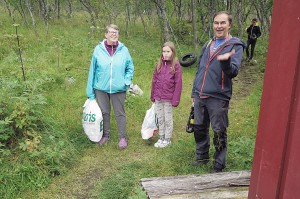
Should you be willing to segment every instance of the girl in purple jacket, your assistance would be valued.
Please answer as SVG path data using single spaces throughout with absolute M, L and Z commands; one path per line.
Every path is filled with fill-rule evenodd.
M 171 144 L 171 138 L 173 130 L 173 107 L 177 107 L 179 105 L 182 89 L 182 75 L 176 52 L 175 45 L 171 42 L 166 42 L 162 48 L 162 54 L 156 66 L 154 71 L 152 80 L 151 99 L 152 102 L 155 103 L 155 112 L 157 116 L 159 129 L 158 127 L 160 139 L 154 144 L 154 146 L 159 148 L 163 148 Z

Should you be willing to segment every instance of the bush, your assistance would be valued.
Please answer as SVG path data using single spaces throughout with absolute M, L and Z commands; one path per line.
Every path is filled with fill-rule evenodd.
M 38 132 L 42 129 L 41 112 L 39 111 L 42 105 L 46 103 L 44 96 L 40 93 L 40 89 L 37 89 L 39 82 L 40 81 L 32 82 L 12 81 L 12 80 L 1 78 L 1 90 L 3 90 L 1 99 L 0 104 L 0 129 L 2 129 L 0 138 L 1 146 L 9 150 L 13 150 L 19 146 L 22 150 L 27 151 L 31 151 L 37 148 L 40 141 L 41 137 Z
M 50 181 L 50 178 L 59 175 L 65 171 L 65 167 L 71 160 L 74 156 L 75 150 L 73 144 L 64 142 L 68 138 L 63 138 L 66 133 L 59 130 L 51 119 L 44 117 L 43 111 L 47 110 L 46 106 L 46 99 L 43 94 L 43 87 L 48 87 L 44 85 L 49 83 L 49 79 L 37 79 L 33 81 L 19 81 L 1 77 L 0 82 L 1 87 L 0 102 L 0 156 L 1 168 L 0 182 L 2 185 L 0 191 L 0 195 L 6 198 L 14 198 L 16 194 L 26 190 L 35 190 L 46 187 Z

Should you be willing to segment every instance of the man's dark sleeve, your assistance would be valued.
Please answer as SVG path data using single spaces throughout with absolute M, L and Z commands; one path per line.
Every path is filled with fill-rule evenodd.
M 261 36 L 261 31 L 259 26 L 257 26 L 257 33 L 256 34 L 257 38 Z
M 250 30 L 251 26 L 249 26 L 246 30 L 247 33 L 250 34 Z

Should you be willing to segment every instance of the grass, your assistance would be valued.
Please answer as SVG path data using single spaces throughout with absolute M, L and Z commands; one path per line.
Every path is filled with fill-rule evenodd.
M 97 146 L 89 141 L 83 132 L 81 122 L 82 106 L 86 99 L 85 90 L 90 59 L 94 46 L 104 37 L 101 28 L 94 35 L 89 32 L 88 24 L 83 23 L 79 17 L 72 20 L 66 20 L 61 23 L 50 24 L 50 35 L 45 35 L 42 24 L 39 28 L 39 38 L 35 37 L 31 28 L 21 25 L 18 30 L 22 36 L 21 43 L 23 56 L 25 61 L 27 79 L 43 78 L 48 80 L 43 93 L 47 100 L 47 105 L 41 110 L 46 121 L 50 124 L 47 132 L 41 132 L 43 136 L 40 147 L 45 150 L 45 157 L 36 156 L 32 153 L 28 153 L 17 150 L 10 156 L 2 158 L 0 179 L 2 186 L 0 194 L 5 198 L 147 198 L 139 184 L 141 178 L 209 173 L 212 164 L 198 167 L 190 167 L 188 163 L 195 158 L 195 145 L 193 135 L 185 132 L 185 126 L 191 106 L 190 92 L 196 70 L 195 66 L 182 68 L 184 85 L 180 105 L 174 111 L 174 132 L 171 146 L 164 149 L 159 149 L 152 147 L 157 137 L 147 141 L 141 139 L 140 129 L 146 110 L 151 107 L 150 96 L 151 80 L 155 63 L 160 55 L 161 48 L 160 39 L 154 27 L 149 27 L 151 35 L 147 36 L 132 31 L 128 38 L 121 35 L 120 41 L 124 42 L 129 49 L 135 65 L 135 74 L 133 83 L 137 84 L 145 93 L 141 96 L 128 95 L 126 100 L 127 128 L 129 143 L 128 149 L 122 151 L 117 148 L 118 140 L 115 120 L 112 115 L 112 125 L 111 140 L 103 147 Z M 228 130 L 228 142 L 227 171 L 251 169 L 259 108 L 266 48 L 257 44 L 258 64 L 252 66 L 244 65 L 241 73 L 235 80 L 233 97 L 230 107 L 230 126 Z M 5 21 L 0 24 L 1 42 L 0 52 L 1 57 L 0 66 L 1 70 L 0 74 L 12 79 L 21 78 L 20 66 L 16 52 L 16 44 L 14 38 L 3 36 L 13 34 L 14 30 L 9 21 Z M 181 45 L 181 49 L 185 52 L 192 51 L 191 46 Z M 210 153 L 212 158 L 214 150 L 212 146 Z M 267 41 L 262 40 L 262 44 L 267 45 Z M 50 169 L 44 165 L 53 165 Z

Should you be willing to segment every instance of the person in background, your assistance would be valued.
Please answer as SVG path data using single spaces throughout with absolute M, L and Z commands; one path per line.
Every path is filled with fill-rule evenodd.
M 118 41 L 119 37 L 119 29 L 117 25 L 111 24 L 106 27 L 105 39 L 96 46 L 93 53 L 88 76 L 86 92 L 89 99 L 96 99 L 97 102 L 103 114 L 103 135 L 98 144 L 102 145 L 110 140 L 110 123 L 111 103 L 113 108 L 118 130 L 119 141 L 118 145 L 120 149 L 126 148 L 128 144 L 126 133 L 126 117 L 124 105 L 126 96 L 126 92 L 130 85 L 131 85 L 134 73 L 134 67 L 133 62 L 127 47 L 122 43 Z
M 232 24 L 232 16 L 226 11 L 217 12 L 213 17 L 213 23 L 214 37 L 203 45 L 199 58 L 198 67 L 194 81 L 191 96 L 194 103 L 194 136 L 196 144 L 196 160 L 190 163 L 194 166 L 206 164 L 209 162 L 210 139 L 209 130 L 211 125 L 214 135 L 213 142 L 215 149 L 213 167 L 211 172 L 222 172 L 225 167 L 225 162 L 227 150 L 227 135 L 229 102 L 232 94 L 232 78 L 236 77 L 240 68 L 242 59 L 243 51 L 245 44 L 243 41 L 230 35 L 230 31 Z
M 257 24 L 257 21 L 259 21 L 255 18 L 251 20 L 251 24 L 246 30 L 248 34 L 248 37 L 246 51 L 247 61 L 252 62 L 252 59 L 254 55 L 254 51 L 257 39 L 258 38 L 262 35 L 261 34 L 260 28 Z M 251 46 L 251 50 L 249 55 L 249 53 L 249 46 Z
M 171 144 L 171 139 L 173 131 L 173 107 L 179 106 L 182 89 L 182 75 L 180 65 L 177 59 L 175 45 L 171 42 L 166 42 L 162 48 L 162 54 L 154 70 L 152 81 L 151 98 L 150 96 L 152 102 L 155 103 L 155 112 L 157 116 L 158 122 L 158 128 L 160 139 L 153 145 L 159 148 L 163 148 Z

